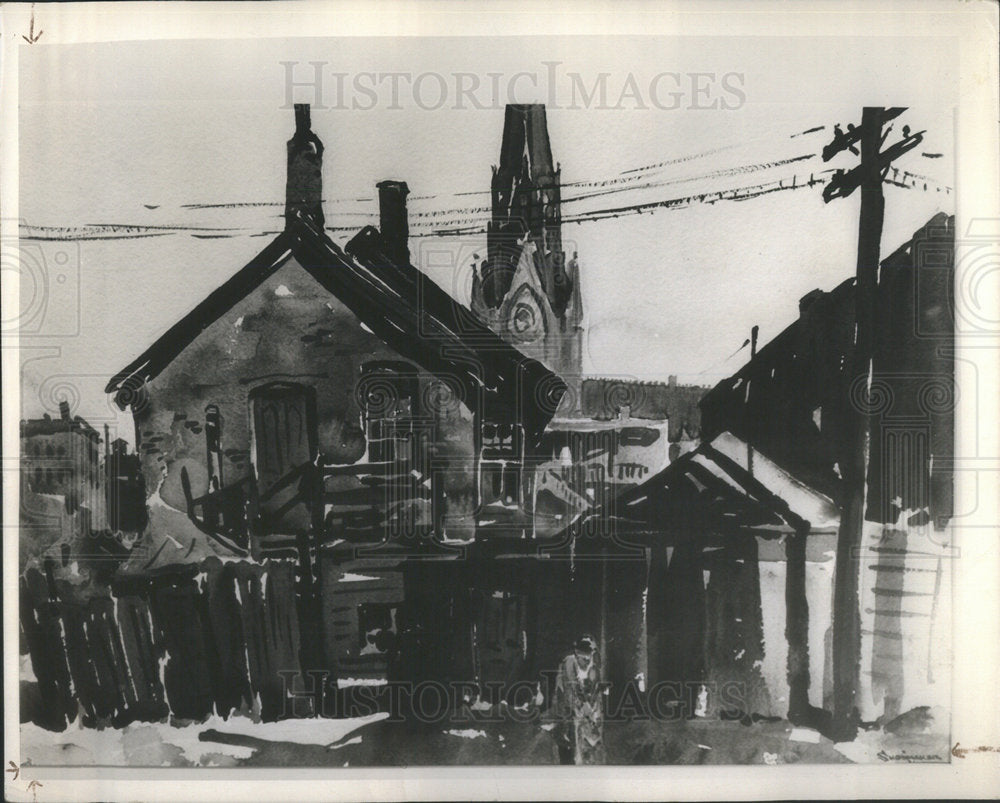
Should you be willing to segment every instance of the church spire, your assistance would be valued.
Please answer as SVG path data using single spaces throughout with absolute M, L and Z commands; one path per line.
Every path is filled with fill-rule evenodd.
M 562 377 L 570 388 L 566 398 L 568 415 L 577 412 L 582 361 L 582 330 L 583 310 L 580 292 L 580 271 L 575 252 L 568 260 L 561 238 L 560 167 L 553 159 L 547 128 L 545 107 L 541 104 L 510 104 L 506 109 L 499 165 L 492 168 L 492 214 L 487 231 L 487 253 L 484 261 L 475 256 L 470 307 L 490 328 L 526 355 L 535 358 Z
M 508 104 L 506 111 L 499 166 L 494 168 L 492 180 L 492 218 L 488 227 L 487 258 L 482 270 L 483 301 L 490 307 L 499 307 L 510 286 L 521 250 L 520 243 L 526 236 L 535 246 L 535 266 L 549 302 L 557 316 L 562 317 L 572 296 L 572 279 L 567 275 L 561 239 L 560 172 L 558 165 L 554 166 L 548 134 L 544 104 Z

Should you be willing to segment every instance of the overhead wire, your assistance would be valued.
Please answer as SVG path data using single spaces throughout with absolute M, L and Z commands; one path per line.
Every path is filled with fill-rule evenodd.
M 566 204 L 683 184 L 739 176 L 804 162 L 815 157 L 813 152 L 784 158 L 750 162 L 679 177 L 651 179 L 666 167 L 694 161 L 765 139 L 760 138 L 628 169 L 613 177 L 561 183 L 560 187 L 597 190 L 560 198 L 561 203 Z M 712 189 L 679 196 L 595 209 L 562 215 L 562 223 L 579 224 L 665 209 L 678 209 L 701 203 L 713 204 L 722 201 L 746 201 L 767 194 L 826 183 L 826 179 L 815 175 L 834 172 L 830 167 L 805 174 L 796 174 L 757 184 Z M 184 224 L 166 225 L 99 223 L 80 226 L 31 226 L 21 222 L 22 237 L 39 240 L 71 240 L 120 239 L 132 237 L 187 233 L 195 237 L 227 238 L 252 233 L 250 228 Z M 491 207 L 478 205 L 433 209 L 416 209 L 409 212 L 411 234 L 415 236 L 437 236 L 484 233 Z M 919 189 L 951 192 L 952 187 L 929 176 L 894 167 L 885 183 L 907 189 Z M 281 208 L 284 202 L 183 203 L 179 209 L 198 211 L 220 209 Z M 376 210 L 328 209 L 327 217 L 333 219 L 352 217 L 377 221 Z M 486 190 L 410 196 L 417 204 L 439 199 L 490 193 Z M 373 202 L 374 198 L 324 198 L 324 205 Z M 326 228 L 331 232 L 354 232 L 359 224 L 331 225 Z M 786 136 L 790 139 L 825 130 L 825 126 L 815 126 Z M 269 233 L 252 230 L 254 236 Z

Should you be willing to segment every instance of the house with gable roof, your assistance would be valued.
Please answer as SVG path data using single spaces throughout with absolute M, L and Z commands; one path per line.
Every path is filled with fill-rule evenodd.
M 156 577 L 181 567 L 246 562 L 294 565 L 302 666 L 329 668 L 342 678 L 384 679 L 409 630 L 421 630 L 421 650 L 468 653 L 468 644 L 440 646 L 454 635 L 449 619 L 434 615 L 468 584 L 453 568 L 437 586 L 417 564 L 455 562 L 475 536 L 481 432 L 492 416 L 502 419 L 530 454 L 566 389 L 562 381 L 539 362 L 508 345 L 410 263 L 406 234 L 406 183 L 391 180 L 379 183 L 380 229 L 366 227 L 342 249 L 325 234 L 322 207 L 322 144 L 312 131 L 308 105 L 296 105 L 296 132 L 288 144 L 288 180 L 284 231 L 110 380 L 105 390 L 134 417 L 136 447 L 148 496 L 149 524 L 120 573 L 125 578 Z M 437 631 L 428 635 L 426 621 L 437 621 Z M 410 585 L 416 601 L 404 606 Z

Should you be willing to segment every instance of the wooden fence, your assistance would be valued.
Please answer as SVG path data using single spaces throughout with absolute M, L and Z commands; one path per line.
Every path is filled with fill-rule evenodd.
M 269 721 L 288 715 L 287 681 L 300 673 L 300 637 L 295 588 L 294 561 L 226 562 L 213 558 L 200 565 L 163 576 L 120 579 L 101 593 L 87 596 L 51 571 L 28 570 L 20 580 L 20 615 L 24 648 L 30 655 L 38 686 L 30 717 L 44 727 L 60 730 L 80 715 L 84 725 L 110 724 L 119 728 L 129 722 L 159 720 L 170 714 L 177 720 L 200 720 L 214 713 L 226 717 L 237 711 Z M 294 707 L 302 715 L 307 707 L 300 699 Z

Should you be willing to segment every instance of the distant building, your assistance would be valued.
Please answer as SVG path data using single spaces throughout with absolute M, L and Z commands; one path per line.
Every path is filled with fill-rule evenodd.
M 106 527 L 105 514 L 104 481 L 101 464 L 100 434 L 82 418 L 71 416 L 68 402 L 61 402 L 59 419 L 47 415 L 39 419 L 22 420 L 20 424 L 21 459 L 20 464 L 21 486 L 19 513 L 19 564 L 22 571 L 31 563 L 55 556 L 64 564 L 88 550 L 95 542 L 85 537 Z
M 707 386 L 678 384 L 676 376 L 670 375 L 667 382 L 639 381 L 611 378 L 589 378 L 582 380 L 581 411 L 584 416 L 598 420 L 610 420 L 625 414 L 633 418 L 668 422 L 668 436 L 670 443 L 682 445 L 678 452 L 687 451 L 688 445 L 697 442 L 701 434 L 701 417 L 699 402 L 711 388 Z
M 100 434 L 81 417 L 71 417 L 69 404 L 64 401 L 59 403 L 60 417 L 54 420 L 47 413 L 42 419 L 21 420 L 21 471 L 31 492 L 65 497 L 67 509 L 71 512 L 82 506 L 94 512 L 104 509 L 100 499 L 103 484 L 100 468 Z

